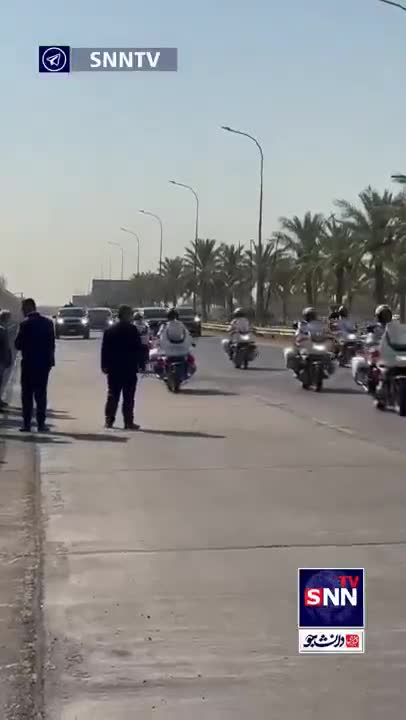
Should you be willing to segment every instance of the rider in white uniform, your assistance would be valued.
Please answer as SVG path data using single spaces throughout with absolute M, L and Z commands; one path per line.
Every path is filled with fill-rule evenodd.
M 223 347 L 226 353 L 230 355 L 230 347 L 232 343 L 237 341 L 241 335 L 243 335 L 251 333 L 251 325 L 246 313 L 242 308 L 237 308 L 233 314 L 233 319 L 228 330 L 230 337 L 222 341 Z
M 339 317 L 336 323 L 337 331 L 338 333 L 351 334 L 356 332 L 355 323 L 349 319 L 349 314 L 348 310 L 345 306 L 341 306 L 338 311 Z
M 188 354 L 193 344 L 193 340 L 188 330 L 182 322 L 178 318 L 178 312 L 173 308 L 167 313 L 167 323 L 161 327 L 158 334 L 159 344 L 159 353 L 169 358 L 176 357 L 186 357 Z
M 302 315 L 303 319 L 298 324 L 296 331 L 293 348 L 289 348 L 284 351 L 286 365 L 288 369 L 292 369 L 295 373 L 299 373 L 299 362 L 300 360 L 299 349 L 307 343 L 318 342 L 324 342 L 329 334 L 326 324 L 318 319 L 316 310 L 312 307 L 308 307 L 303 310 Z

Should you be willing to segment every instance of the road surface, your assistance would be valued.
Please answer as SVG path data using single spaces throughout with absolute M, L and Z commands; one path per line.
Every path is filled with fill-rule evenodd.
M 202 338 L 197 347 L 199 370 L 196 379 L 178 396 L 171 396 L 160 382 L 148 378 L 140 381 L 137 416 L 143 432 L 103 431 L 104 382 L 98 371 L 99 340 L 62 340 L 58 345 L 58 363 L 51 383 L 52 435 L 35 441 L 20 438 L 12 427 L 5 431 L 9 444 L 35 447 L 41 490 L 42 523 L 41 574 L 43 593 L 37 651 L 41 660 L 45 717 L 51 720 L 150 720 L 228 720 L 252 718 L 256 720 L 341 720 L 343 715 L 364 720 L 400 720 L 406 703 L 404 676 L 406 645 L 404 611 L 406 526 L 405 452 L 406 420 L 374 411 L 370 399 L 353 387 L 348 371 L 340 371 L 322 394 L 304 392 L 283 367 L 281 350 L 264 345 L 255 368 L 237 372 L 223 355 L 218 338 Z M 299 567 L 366 567 L 368 611 L 367 652 L 362 656 L 303 657 L 298 655 L 296 580 Z

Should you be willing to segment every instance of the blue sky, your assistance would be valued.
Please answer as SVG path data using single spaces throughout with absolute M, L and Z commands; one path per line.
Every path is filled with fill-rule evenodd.
M 159 229 L 153 220 L 137 213 L 140 207 L 162 215 L 164 223 L 164 255 L 180 254 L 193 236 L 194 210 L 192 195 L 167 183 L 171 177 L 196 187 L 201 199 L 201 236 L 228 242 L 245 242 L 256 234 L 258 159 L 255 147 L 247 140 L 219 131 L 220 124 L 234 125 L 259 137 L 265 151 L 264 234 L 270 236 L 280 215 L 303 214 L 306 210 L 330 212 L 334 197 L 354 198 L 369 182 L 380 189 L 390 185 L 391 172 L 406 171 L 404 68 L 406 14 L 373 0 L 193 0 L 123 0 L 115 4 L 106 0 L 72 0 L 68 2 L 16 0 L 3 7 L 0 34 L 1 125 L 0 222 L 2 257 L 0 271 L 7 276 L 11 290 L 35 295 L 41 302 L 65 302 L 73 292 L 87 289 L 91 277 L 107 271 L 111 253 L 115 277 L 120 270 L 120 252 L 107 246 L 107 241 L 124 242 L 127 274 L 136 269 L 136 245 L 118 230 L 121 224 L 137 230 L 142 241 L 141 270 L 157 267 Z M 37 71 L 38 44 L 68 44 L 72 46 L 178 46 L 179 73 L 151 73 L 39 75 Z

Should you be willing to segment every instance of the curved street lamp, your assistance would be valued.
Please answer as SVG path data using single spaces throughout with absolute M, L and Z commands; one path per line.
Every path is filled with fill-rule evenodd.
M 133 231 L 129 229 L 120 226 L 120 230 L 127 233 L 132 235 L 136 238 L 138 250 L 137 253 L 137 275 L 141 274 L 140 273 L 140 241 L 138 235 Z
M 159 263 L 159 274 L 162 275 L 162 262 L 163 240 L 163 226 L 161 218 L 157 215 L 148 211 L 142 209 L 138 212 L 152 217 L 158 221 L 160 226 L 160 240 Z
M 258 140 L 253 136 L 245 132 L 226 126 L 221 126 L 222 129 L 228 132 L 246 137 L 256 144 L 260 154 L 260 186 L 259 207 L 258 230 L 258 254 L 260 262 L 258 263 L 257 270 L 257 320 L 262 323 L 264 308 L 264 270 L 261 263 L 262 253 L 262 236 L 263 214 L 263 185 L 264 157 L 263 150 Z
M 197 243 L 199 236 L 199 200 L 198 196 L 196 192 L 192 187 L 174 180 L 169 180 L 170 184 L 184 188 L 190 191 L 194 195 L 196 203 L 195 228 L 195 242 L 194 265 L 194 280 L 193 303 L 193 308 L 195 314 L 197 310 L 197 259 L 196 255 L 197 249 Z
M 392 0 L 380 0 L 380 2 L 396 7 L 406 12 L 406 6 Z
M 121 244 L 116 242 L 112 242 L 110 241 L 107 243 L 111 246 L 114 246 L 119 248 L 121 252 L 121 280 L 123 280 L 124 276 L 124 250 Z

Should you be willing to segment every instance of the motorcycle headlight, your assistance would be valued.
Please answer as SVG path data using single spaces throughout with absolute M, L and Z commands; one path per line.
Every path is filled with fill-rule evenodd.
M 356 335 L 354 334 L 349 334 L 348 336 L 348 340 L 352 341 L 356 340 Z
M 113 325 L 114 324 L 114 320 L 113 319 L 109 319 L 108 322 L 109 325 Z
M 82 317 L 81 322 L 83 325 L 87 325 L 89 321 L 88 320 L 87 318 L 83 318 Z
M 200 322 L 200 318 L 199 316 L 195 316 L 194 321 L 196 322 Z
M 326 350 L 327 350 L 325 345 L 317 344 L 314 345 L 314 350 L 318 351 L 319 352 L 326 352 Z
M 62 318 L 58 318 L 57 320 L 57 324 L 60 325 L 64 323 L 64 319 Z

